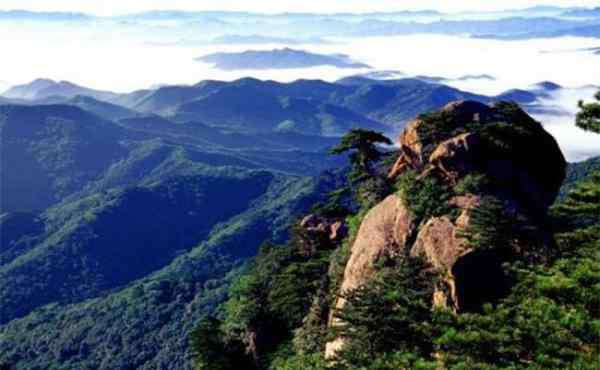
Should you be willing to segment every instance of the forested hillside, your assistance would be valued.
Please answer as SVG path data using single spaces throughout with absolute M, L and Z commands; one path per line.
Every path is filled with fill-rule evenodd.
M 340 188 L 291 229 L 292 239 L 284 245 L 266 244 L 244 274 L 234 281 L 227 301 L 198 324 L 190 339 L 197 369 L 403 369 L 596 368 L 600 354 L 600 318 L 598 314 L 600 291 L 600 173 L 592 171 L 595 161 L 567 168 L 555 141 L 515 104 L 501 103 L 491 107 L 472 102 L 452 104 L 437 113 L 423 115 L 409 125 L 399 138 L 400 154 L 378 160 L 375 144 L 379 139 L 359 130 L 345 136 L 338 149 L 351 151 L 354 170 L 350 186 Z M 577 124 L 591 131 L 600 132 L 596 103 L 583 105 Z M 565 196 L 555 201 L 562 183 Z
M 185 368 L 189 363 L 185 334 L 201 314 L 211 311 L 222 299 L 230 278 L 245 259 L 254 255 L 260 243 L 265 239 L 286 240 L 288 224 L 336 185 L 338 175 L 318 175 L 327 169 L 344 168 L 345 158 L 330 158 L 325 151 L 336 141 L 330 138 L 286 133 L 242 134 L 200 124 L 182 125 L 154 115 L 136 113 L 122 119 L 126 109 L 80 97 L 63 104 L 32 105 L 26 104 L 0 106 L 0 138 L 2 143 L 0 224 L 2 247 L 0 251 L 0 359 L 23 369 L 74 368 L 80 369 L 147 368 Z M 162 348 L 165 342 L 172 343 L 172 349 Z
M 333 0 L 328 1 L 0 0 L 0 370 L 341 370 L 600 369 L 600 69 L 600 8 L 589 7 L 594 0 L 526 0 L 505 1 Z
M 380 81 L 352 77 L 335 83 L 305 80 L 288 83 L 244 79 L 231 82 L 206 81 L 192 86 L 174 86 L 117 95 L 67 85 L 63 94 L 0 103 L 0 229 L 0 362 L 22 369 L 182 369 L 222 363 L 222 368 L 301 368 L 324 365 L 325 346 L 342 337 L 347 349 L 334 356 L 339 367 L 351 362 L 369 368 L 437 363 L 434 354 L 445 353 L 449 364 L 487 364 L 482 348 L 472 337 L 490 335 L 501 329 L 483 326 L 513 317 L 517 307 L 531 307 L 520 292 L 541 274 L 581 274 L 582 284 L 597 284 L 594 267 L 581 258 L 581 270 L 562 269 L 565 243 L 591 243 L 588 219 L 558 220 L 555 211 L 547 212 L 567 174 L 562 194 L 590 193 L 577 182 L 590 181 L 597 159 L 567 167 L 553 138 L 514 103 L 499 103 L 489 108 L 492 98 L 414 79 Z M 509 214 L 527 229 L 534 227 L 535 249 L 485 233 L 486 242 L 511 244 L 509 282 L 488 308 L 469 300 L 447 276 L 460 276 L 459 252 L 483 243 L 476 237 L 443 234 L 437 227 L 454 230 L 457 223 L 481 205 L 483 215 Z M 564 337 L 547 345 L 570 353 L 540 348 L 541 364 L 560 367 L 596 354 L 590 325 L 596 325 L 587 287 L 576 281 L 577 301 L 547 307 Z M 359 232 L 373 211 L 372 231 L 391 216 L 406 227 L 405 234 L 375 236 L 375 241 L 393 241 L 394 249 L 366 250 L 367 265 L 356 265 L 363 275 L 346 274 L 356 241 L 372 237 Z M 469 103 L 451 104 L 440 112 L 419 116 L 420 125 L 408 124 L 397 149 L 385 135 L 405 127 L 408 119 L 457 99 L 475 99 Z M 445 239 L 458 243 L 455 252 L 436 257 L 429 241 Z M 524 348 L 508 348 L 511 355 L 495 354 L 503 367 L 537 360 L 513 355 Z M 588 205 L 572 205 L 581 195 L 562 196 L 562 216 L 567 208 L 590 211 Z M 563 328 L 563 313 L 570 308 L 585 325 Z M 418 249 L 430 257 L 402 259 L 405 251 Z M 491 230 L 513 235 L 512 224 L 501 223 Z M 481 352 L 465 352 L 452 335 Z M 593 127 L 589 114 L 581 113 L 581 126 Z M 537 298 L 558 300 L 540 287 Z M 411 307 L 413 318 L 395 310 L 399 307 Z M 453 315 L 463 307 L 476 307 L 464 316 Z M 356 318 L 356 327 L 333 325 Z M 410 329 L 415 342 L 397 335 Z M 436 260 L 435 270 L 416 268 Z M 478 333 L 461 338 L 467 325 Z M 447 303 L 432 311 L 432 301 Z M 37 96 L 35 85 L 25 93 Z M 435 229 L 421 236 L 424 226 Z M 498 276 L 506 272 L 494 264 Z M 384 202 L 382 215 L 375 211 Z

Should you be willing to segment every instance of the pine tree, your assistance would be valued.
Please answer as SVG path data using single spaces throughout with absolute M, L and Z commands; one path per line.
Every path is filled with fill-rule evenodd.
M 224 339 L 224 335 L 220 327 L 222 322 L 212 317 L 207 317 L 202 320 L 190 334 L 190 344 L 194 359 L 194 365 L 197 370 L 232 370 L 241 368 L 252 369 L 253 365 L 249 358 L 246 354 L 242 343 L 233 341 L 228 342 Z
M 576 125 L 581 128 L 585 130 L 597 133 L 600 133 L 600 90 L 595 96 L 596 102 L 589 103 L 585 103 L 582 101 L 579 102 L 580 111 L 576 117 Z
M 390 351 L 415 352 L 425 355 L 430 352 L 430 345 L 424 332 L 432 313 L 431 309 L 434 279 L 432 275 L 426 272 L 424 262 L 404 256 L 397 266 L 383 268 L 372 281 L 349 292 L 344 292 L 341 296 L 345 301 L 344 307 L 333 312 L 340 324 L 332 328 L 332 336 L 342 338 L 345 344 L 343 348 L 338 354 L 339 360 L 343 363 L 354 366 L 362 364 L 367 365 L 379 355 Z
M 600 172 L 595 172 L 586 180 L 580 183 L 573 189 L 568 194 L 564 202 L 555 208 L 556 213 L 564 219 L 568 219 L 570 225 L 579 227 L 594 224 L 600 224 Z M 586 130 L 600 134 L 600 90 L 595 97 L 598 102 L 588 103 L 579 102 L 580 110 L 576 118 L 576 125 Z
M 483 197 L 480 207 L 474 208 L 471 212 L 469 224 L 462 234 L 468 242 L 471 247 L 476 250 L 489 250 L 512 249 L 516 246 L 518 241 L 516 237 L 517 220 L 506 212 L 504 203 L 492 196 Z
M 600 224 L 600 172 L 594 172 L 590 178 L 579 183 L 568 193 L 565 199 L 562 203 L 555 207 L 554 211 L 560 217 L 571 225 L 580 227 L 595 224 Z
M 339 144 L 331 149 L 331 154 L 342 154 L 347 152 L 351 152 L 350 156 L 350 160 L 353 166 L 352 178 L 358 180 L 368 176 L 373 175 L 372 163 L 380 159 L 382 154 L 377 148 L 377 144 L 384 144 L 391 145 L 392 143 L 387 137 L 380 133 L 374 131 L 362 129 L 353 129 L 343 136 Z

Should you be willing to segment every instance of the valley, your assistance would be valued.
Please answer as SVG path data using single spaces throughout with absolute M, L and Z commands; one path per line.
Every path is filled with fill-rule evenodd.
M 0 370 L 269 370 L 594 368 L 598 347 L 600 151 L 599 7 L 530 2 L 522 6 L 455 2 L 426 10 L 422 2 L 247 2 L 221 4 L 168 2 L 55 2 L 3 0 L 0 10 L 3 55 L 0 74 Z

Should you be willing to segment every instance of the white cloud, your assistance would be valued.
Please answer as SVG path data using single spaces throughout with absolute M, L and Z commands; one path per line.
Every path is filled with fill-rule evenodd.
M 93 27 L 58 23 L 44 24 L 0 22 L 0 35 L 11 35 L 2 39 L 2 70 L 0 74 L 0 90 L 7 84 L 25 83 L 40 77 L 67 80 L 90 87 L 124 92 L 160 84 L 191 84 L 206 79 L 230 80 L 250 75 L 257 78 L 289 81 L 301 78 L 334 80 L 359 71 L 322 67 L 309 69 L 225 72 L 216 70 L 205 64 L 194 62 L 195 57 L 218 51 L 241 51 L 247 49 L 271 49 L 279 45 L 234 45 L 224 46 L 193 44 L 173 45 L 161 47 L 153 46 L 148 41 L 176 41 L 183 38 L 192 40 L 207 36 L 200 30 L 189 28 L 172 30 L 168 27 L 139 25 L 115 26 L 114 22 L 98 22 Z M 438 35 L 412 35 L 405 36 L 340 39 L 340 43 L 301 46 L 306 50 L 319 53 L 344 53 L 379 70 L 397 70 L 409 75 L 423 75 L 455 78 L 463 75 L 488 74 L 494 76 L 496 80 L 452 81 L 451 85 L 470 91 L 492 95 L 509 88 L 525 88 L 534 83 L 549 80 L 570 88 L 590 84 L 600 85 L 598 70 L 598 56 L 575 50 L 599 46 L 598 39 L 570 37 L 516 41 L 502 41 Z M 595 89 L 589 89 L 584 96 L 569 94 L 554 97 L 544 105 L 555 105 L 569 113 L 563 116 L 537 116 L 556 138 L 570 160 L 582 159 L 592 155 L 600 155 L 600 135 L 585 134 L 573 126 L 573 117 L 577 99 L 590 97 Z M 264 7 L 267 1 L 258 1 L 251 4 Z M 0 0 L 1 7 L 16 1 Z M 33 0 L 18 0 L 22 7 Z M 153 7 L 166 3 L 158 1 L 150 3 Z M 56 0 L 51 3 L 58 6 L 62 1 Z M 102 4 L 112 4 L 112 0 L 105 0 Z M 564 52 L 547 52 L 550 50 L 564 50 Z M 513 0 L 511 5 L 524 2 Z M 130 5 L 133 1 L 119 1 Z M 384 1 L 374 1 L 376 6 Z M 424 6 L 433 2 L 424 1 Z M 73 8 L 69 10 L 91 10 Z M 174 5 L 183 3 L 176 0 Z
M 578 110 L 577 104 L 579 100 L 589 101 L 593 101 L 593 95 L 598 91 L 594 88 L 581 88 L 577 89 L 565 89 L 552 93 L 546 101 L 542 100 L 541 103 L 547 106 L 557 106 L 569 113 L 564 116 L 538 115 L 534 117 L 544 124 L 544 126 L 557 140 L 568 160 L 572 162 L 577 161 L 584 160 L 590 157 L 600 155 L 600 135 L 587 132 L 579 128 L 574 125 L 575 117 Z
M 79 11 L 103 15 L 120 14 L 155 9 L 208 10 L 240 10 L 262 12 L 335 12 L 339 11 L 358 12 L 427 9 L 432 9 L 444 11 L 477 11 L 500 10 L 510 8 L 523 8 L 538 5 L 573 6 L 600 6 L 600 0 L 514 0 L 492 1 L 470 0 L 368 0 L 305 0 L 301 1 L 291 0 L 221 0 L 217 1 L 203 0 L 87 0 L 1 0 L 0 9 L 19 9 L 55 11 Z

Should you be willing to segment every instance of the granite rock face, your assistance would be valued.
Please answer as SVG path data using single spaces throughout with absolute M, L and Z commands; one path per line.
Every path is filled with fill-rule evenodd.
M 390 195 L 367 214 L 361 225 L 356 239 L 352 246 L 350 259 L 346 265 L 345 274 L 346 278 L 342 284 L 342 290 L 350 290 L 364 284 L 375 271 L 375 264 L 384 254 L 393 255 L 399 253 L 406 247 L 408 239 L 415 226 L 409 211 L 398 196 Z
M 407 242 L 415 226 L 409 211 L 398 196 L 390 195 L 368 212 L 363 221 L 351 249 L 351 256 L 345 268 L 341 291 L 347 291 L 357 288 L 368 281 L 376 271 L 376 262 L 385 255 L 392 255 L 402 252 L 407 246 Z M 327 344 L 326 349 L 326 354 L 329 358 L 334 355 L 344 343 L 340 338 Z M 346 302 L 340 297 L 335 304 L 336 308 L 342 308 Z M 330 325 L 336 325 L 336 319 L 330 319 Z
M 382 256 L 421 256 L 438 275 L 441 283 L 436 289 L 433 299 L 434 305 L 443 306 L 458 311 L 475 309 L 485 299 L 500 297 L 506 288 L 503 278 L 502 258 L 492 253 L 472 250 L 463 233 L 470 226 L 472 211 L 481 205 L 484 198 L 489 195 L 502 200 L 506 208 L 526 214 L 535 220 L 544 215 L 556 197 L 565 175 L 566 162 L 554 138 L 515 104 L 502 102 L 489 106 L 476 102 L 462 101 L 448 104 L 441 111 L 420 117 L 409 124 L 398 139 L 399 157 L 388 176 L 389 180 L 395 180 L 410 171 L 415 172 L 418 178 L 433 176 L 451 190 L 470 174 L 482 175 L 493 184 L 476 194 L 452 195 L 447 205 L 455 211 L 450 214 L 416 220 L 410 210 L 410 204 L 405 204 L 398 194 L 392 194 L 369 211 L 363 221 L 351 248 L 340 290 L 346 292 L 367 283 L 376 273 L 376 264 Z M 329 359 L 344 345 L 340 338 L 326 345 L 326 355 Z M 344 306 L 345 301 L 339 297 L 334 306 L 339 309 Z M 328 323 L 334 326 L 338 324 L 334 318 Z
M 543 129 L 542 125 L 529 116 L 516 104 L 503 102 L 490 106 L 477 102 L 462 101 L 451 103 L 438 112 L 418 118 L 410 123 L 399 137 L 400 156 L 387 177 L 393 180 L 409 170 L 428 173 L 435 172 L 452 184 L 470 173 L 482 173 L 499 184 L 506 196 L 515 200 L 530 211 L 543 214 L 556 198 L 565 175 L 566 161 L 555 139 Z
M 446 289 L 438 287 L 434 293 L 434 304 L 456 310 L 460 309 L 459 303 L 456 291 L 456 283 L 453 270 L 454 266 L 461 257 L 467 255 L 473 251 L 463 236 L 465 229 L 469 224 L 471 211 L 480 205 L 481 197 L 472 195 L 452 198 L 449 202 L 460 209 L 460 214 L 454 222 L 447 216 L 435 217 L 428 220 L 420 229 L 414 244 L 409 251 L 412 256 L 421 257 L 440 274 Z

